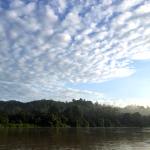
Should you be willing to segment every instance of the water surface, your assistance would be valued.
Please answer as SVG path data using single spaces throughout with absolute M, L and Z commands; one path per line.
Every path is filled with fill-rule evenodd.
M 149 150 L 150 148 L 150 128 L 57 128 L 32 128 L 28 129 L 24 128 L 12 129 L 13 128 L 8 129 L 4 128 L 0 130 L 0 150 Z

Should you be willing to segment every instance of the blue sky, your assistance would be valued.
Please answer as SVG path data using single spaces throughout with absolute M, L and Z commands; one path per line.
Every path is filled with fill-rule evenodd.
M 17 99 L 15 100 L 26 101 L 40 99 L 70 100 L 73 98 L 83 98 L 104 103 L 120 105 L 136 104 L 139 105 L 150 105 L 150 76 L 150 23 L 150 0 L 12 0 L 0 0 L 0 99 L 4 100 Z

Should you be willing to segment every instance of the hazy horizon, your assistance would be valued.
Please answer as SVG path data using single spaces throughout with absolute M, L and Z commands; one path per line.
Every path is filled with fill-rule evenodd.
M 150 0 L 90 0 L 88 1 L 80 0 L 5 0 L 0 0 L 0 100 L 19 100 L 23 102 L 39 99 L 51 99 L 64 101 L 69 100 L 82 98 L 96 102 L 121 106 L 129 105 L 133 104 L 137 105 L 150 106 L 150 68 L 150 4 Z

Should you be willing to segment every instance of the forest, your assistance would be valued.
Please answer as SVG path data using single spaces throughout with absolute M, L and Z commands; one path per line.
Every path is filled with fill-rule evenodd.
M 96 103 L 82 99 L 77 100 L 73 99 L 73 100 L 69 102 L 65 102 L 50 100 L 40 100 L 23 103 L 24 102 L 14 101 L 15 100 L 9 101 L 0 101 L 0 126 L 3 127 L 150 127 L 150 108 L 148 107 L 146 108 L 142 106 L 129 106 L 122 108 Z

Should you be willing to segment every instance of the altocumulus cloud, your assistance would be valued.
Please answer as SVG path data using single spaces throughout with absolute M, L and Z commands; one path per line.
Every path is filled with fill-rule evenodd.
M 105 95 L 98 92 L 74 89 L 67 87 L 67 83 L 99 83 L 116 78 L 118 78 L 130 76 L 136 72 L 136 69 L 133 64 L 135 60 L 139 60 L 150 59 L 150 8 L 150 0 L 144 0 L 90 0 L 86 1 L 82 0 L 13 0 L 0 0 L 0 98 L 5 99 L 27 99 L 46 98 L 67 99 L 83 97 L 89 99 L 97 99 Z

